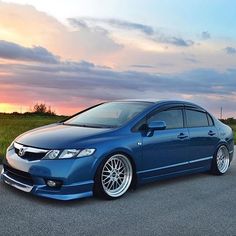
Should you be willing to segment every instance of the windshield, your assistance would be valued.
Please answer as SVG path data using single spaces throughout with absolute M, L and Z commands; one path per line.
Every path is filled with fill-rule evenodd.
M 67 125 L 72 125 L 88 127 L 103 128 L 113 128 L 121 126 L 130 120 L 135 116 L 151 105 L 151 103 L 147 102 L 108 102 L 110 103 L 105 103 L 97 106 L 81 113 L 63 123 Z

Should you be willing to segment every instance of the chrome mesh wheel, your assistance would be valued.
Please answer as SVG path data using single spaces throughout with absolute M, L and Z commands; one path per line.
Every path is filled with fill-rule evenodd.
M 221 146 L 218 150 L 216 155 L 216 159 L 217 167 L 219 171 L 219 172 L 223 174 L 224 173 L 228 170 L 230 162 L 229 153 L 227 148 L 225 147 L 227 146 Z
M 118 197 L 124 194 L 128 189 L 131 183 L 133 174 L 132 167 L 132 166 L 129 159 L 125 156 L 121 154 L 116 154 L 108 159 L 104 165 L 102 171 L 101 176 L 101 180 L 103 188 L 106 194 L 110 196 L 111 197 Z

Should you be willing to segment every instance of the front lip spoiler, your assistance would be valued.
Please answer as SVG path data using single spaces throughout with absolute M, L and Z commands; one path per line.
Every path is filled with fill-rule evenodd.
M 33 186 L 32 185 L 28 185 L 20 182 L 10 177 L 5 173 L 3 173 L 2 176 L 2 178 L 5 183 L 18 189 L 25 192 L 31 192 L 33 188 Z

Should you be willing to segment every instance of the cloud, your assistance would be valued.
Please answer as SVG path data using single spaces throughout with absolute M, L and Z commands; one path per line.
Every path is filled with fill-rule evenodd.
M 236 97 L 235 89 L 236 85 L 235 77 L 236 75 L 236 70 L 232 69 L 224 72 L 220 72 L 210 69 L 200 69 L 174 74 L 169 73 L 163 74 L 148 73 L 133 71 L 118 71 L 101 67 L 89 62 L 85 61 L 78 62 L 74 61 L 62 61 L 57 64 L 40 64 L 36 65 L 24 64 L 0 64 L 0 69 L 2 72 L 7 71 L 11 71 L 12 75 L 5 77 L 0 77 L 0 87 L 1 101 L 21 102 L 25 104 L 29 102 L 40 101 L 42 97 L 46 102 L 51 104 L 56 107 L 60 107 L 61 103 L 66 104 L 64 110 L 68 107 L 74 107 L 74 112 L 82 101 L 85 106 L 95 103 L 102 100 L 109 100 L 127 98 L 139 98 L 152 97 L 157 99 L 162 98 L 167 98 L 171 99 L 175 98 L 182 99 L 185 97 L 190 97 L 199 101 L 203 104 L 217 106 L 214 99 L 219 98 L 223 100 L 230 97 L 230 101 L 235 101 Z M 13 97 L 12 96 L 13 91 L 17 91 Z M 217 104 L 222 103 L 219 100 Z
M 73 26 L 78 27 L 84 28 L 88 28 L 88 27 L 87 23 L 83 20 L 82 19 L 68 18 L 69 23 Z
M 125 28 L 129 30 L 138 30 L 148 35 L 153 35 L 154 33 L 154 31 L 152 27 L 150 26 L 138 23 L 130 22 L 122 20 L 112 19 L 108 19 L 107 22 L 111 25 L 116 27 Z
M 152 35 L 154 34 L 154 30 L 151 26 L 139 23 L 132 22 L 118 19 L 110 18 L 105 18 L 107 19 L 101 18 L 83 17 L 81 18 L 68 18 L 68 20 L 73 26 L 86 27 L 84 26 L 88 27 L 88 23 L 94 25 L 94 23 L 99 24 L 103 24 L 111 26 L 116 28 L 120 28 L 122 29 L 139 31 L 147 35 Z
M 154 33 L 154 29 L 150 26 L 138 23 L 126 21 L 124 20 L 115 19 L 109 18 L 111 19 L 104 19 L 100 21 L 106 23 L 107 23 L 112 26 L 115 27 L 130 30 L 136 30 L 140 31 L 145 34 L 149 35 L 153 35 Z
M 38 46 L 33 46 L 32 48 L 24 47 L 18 44 L 2 40 L 0 40 L 0 58 L 14 60 L 33 61 L 47 63 L 58 63 L 59 59 L 60 58 L 54 55 L 46 49 L 42 47 Z
M 64 61 L 68 59 L 76 61 L 84 60 L 93 62 L 96 64 L 101 64 L 113 68 L 118 68 L 122 70 L 128 69 L 133 64 L 152 64 L 154 60 L 159 66 L 159 70 L 165 70 L 165 68 L 160 66 L 160 63 L 167 64 L 174 63 L 173 69 L 180 70 L 185 66 L 184 61 L 176 62 L 176 51 L 191 47 L 192 42 L 181 36 L 172 35 L 170 31 L 168 34 L 166 29 L 157 28 L 140 22 L 131 22 L 119 19 L 108 18 L 107 24 L 104 18 L 103 23 L 96 20 L 99 19 L 89 20 L 82 17 L 74 18 L 70 18 L 69 23 L 70 25 L 62 23 L 55 18 L 29 5 L 24 5 L 4 2 L 0 1 L 0 29 L 1 39 L 9 42 L 13 42 L 27 48 L 32 48 L 32 45 L 40 45 L 40 47 L 47 49 L 54 55 L 60 55 Z M 168 45 L 168 49 L 162 54 L 156 53 Z M 125 32 L 121 32 L 123 28 Z M 157 69 L 153 68 L 153 71 Z
M 210 33 L 207 31 L 203 31 L 201 34 L 201 38 L 204 40 L 210 39 L 211 37 Z
M 99 25 L 101 29 L 102 28 L 107 32 L 109 32 L 111 26 L 113 28 L 117 28 L 128 31 L 136 31 L 141 33 L 144 34 L 146 38 L 156 42 L 159 43 L 164 43 L 169 44 L 180 47 L 189 47 L 193 45 L 195 41 L 191 40 L 187 40 L 180 37 L 172 36 L 166 34 L 156 29 L 149 25 L 118 19 L 110 18 L 101 18 L 85 17 L 81 17 L 79 18 L 69 18 L 68 20 L 71 25 L 75 27 L 84 28 L 84 27 L 88 28 L 92 28 Z
M 186 47 L 192 46 L 195 43 L 191 40 L 184 40 L 183 38 L 173 37 L 165 37 L 167 38 L 163 38 L 159 41 L 163 42 L 175 45 L 175 46 Z
M 236 54 L 236 48 L 228 46 L 229 47 L 227 47 L 223 49 L 227 54 L 232 55 L 232 54 Z
M 114 41 L 106 31 L 99 28 L 88 28 L 84 22 L 80 21 L 80 28 L 72 30 L 71 28 L 57 20 L 57 19 L 43 12 L 39 11 L 32 6 L 12 3 L 8 3 L 0 1 L 0 31 L 1 39 L 3 40 L 13 42 L 27 47 L 31 47 L 31 45 L 39 45 L 44 48 L 47 48 L 56 55 L 63 55 L 63 57 L 78 60 L 95 58 L 99 61 L 103 57 L 120 50 L 123 46 Z
M 0 58 L 6 58 L 0 61 L 0 102 L 11 102 L 17 104 L 33 105 L 37 101 L 44 101 L 56 108 L 61 107 L 61 113 L 71 113 L 79 110 L 82 103 L 86 106 L 105 100 L 128 98 L 144 98 L 151 97 L 159 99 L 164 98 L 178 99 L 187 98 L 192 99 L 198 103 L 218 109 L 217 106 L 231 107 L 234 112 L 236 97 L 235 93 L 236 79 L 235 61 L 233 56 L 228 56 L 227 51 L 233 55 L 235 48 L 219 50 L 219 44 L 212 42 L 209 48 L 207 42 L 196 47 L 191 47 L 198 44 L 194 40 L 169 30 L 135 22 L 131 22 L 119 19 L 90 19 L 81 17 L 69 19 L 69 26 L 60 22 L 53 17 L 41 12 L 30 6 L 10 3 L 0 2 L 0 23 L 1 39 L 6 41 L 0 41 Z M 6 64 L 6 59 L 13 59 Z M 195 69 L 200 67 L 209 69 Z M 230 70 L 225 69 L 231 66 Z M 62 56 L 60 59 L 56 55 Z
M 153 68 L 157 67 L 152 65 L 138 64 L 133 64 L 135 65 L 131 65 L 131 67 L 138 68 Z

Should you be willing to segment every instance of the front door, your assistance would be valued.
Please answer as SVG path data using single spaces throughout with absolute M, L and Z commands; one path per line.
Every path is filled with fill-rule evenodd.
M 152 178 L 160 175 L 164 175 L 173 172 L 178 172 L 183 170 L 187 168 L 189 159 L 188 152 L 188 146 L 189 138 L 188 129 L 184 127 L 183 110 L 182 108 L 170 108 L 170 109 L 157 112 L 150 116 L 147 120 L 147 125 L 152 121 L 165 121 L 167 126 L 165 130 L 157 130 L 151 133 L 149 132 L 143 135 L 143 158 L 142 163 L 143 169 L 141 172 L 143 178 Z

